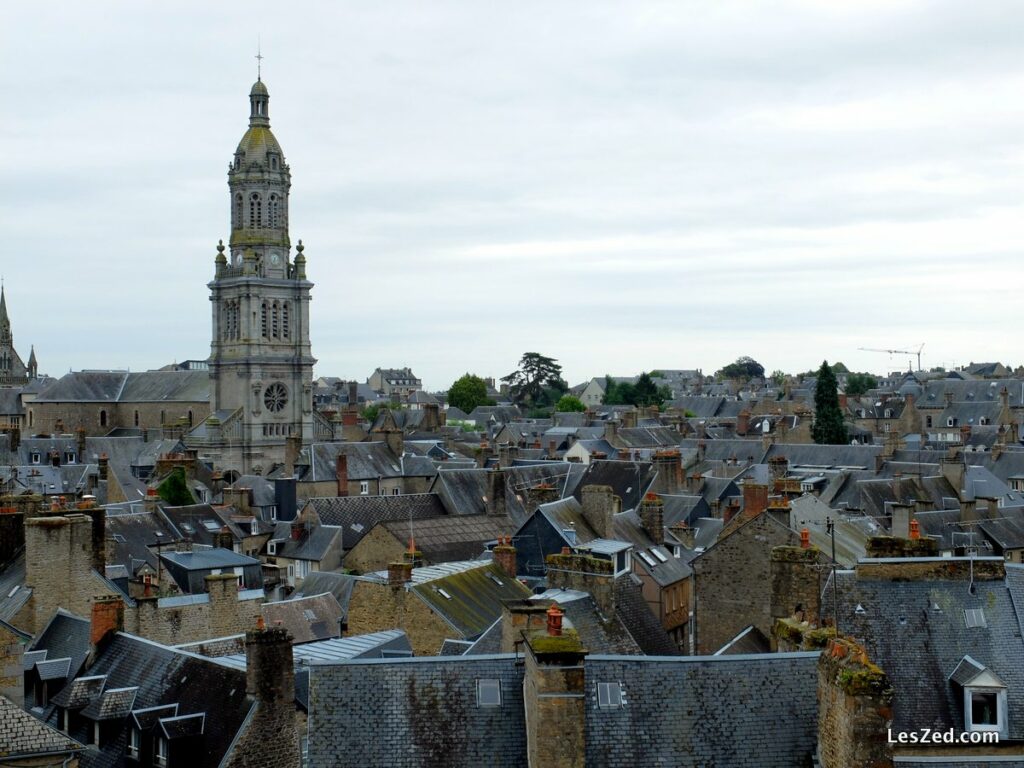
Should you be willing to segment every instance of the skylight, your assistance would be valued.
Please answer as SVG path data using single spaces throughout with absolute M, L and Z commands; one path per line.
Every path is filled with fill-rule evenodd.
M 662 563 L 667 562 L 667 557 L 660 551 L 654 548 L 651 548 L 650 551 L 652 555 Z
M 620 708 L 623 702 L 622 697 L 621 683 L 617 682 L 597 682 L 598 702 L 599 708 Z
M 652 557 L 643 551 L 637 551 L 639 556 L 647 565 L 654 568 L 657 564 Z
M 437 591 L 440 595 L 446 599 L 450 600 L 453 598 L 452 597 L 448 592 L 441 588 L 438 588 Z
M 982 628 L 987 627 L 987 624 L 983 609 L 979 608 L 968 608 L 964 610 L 966 628 Z
M 314 611 L 310 609 L 304 609 L 303 613 L 306 620 L 312 622 L 316 620 L 316 615 Z
M 501 691 L 500 680 L 494 679 L 477 679 L 477 704 L 481 707 L 495 707 L 501 705 Z

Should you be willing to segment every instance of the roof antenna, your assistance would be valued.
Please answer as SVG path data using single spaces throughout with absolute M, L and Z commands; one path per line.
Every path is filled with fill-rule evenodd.
M 260 36 L 258 36 L 258 51 L 256 56 L 258 69 L 258 81 L 261 81 L 261 63 L 262 61 Z

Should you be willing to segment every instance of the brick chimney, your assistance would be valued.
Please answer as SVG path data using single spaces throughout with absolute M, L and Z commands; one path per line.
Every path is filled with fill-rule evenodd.
M 99 478 L 102 482 L 108 480 L 109 466 L 109 460 L 106 453 L 101 453 L 98 459 L 98 470 Z
M 606 485 L 587 485 L 582 488 L 581 512 L 584 518 L 597 535 L 602 538 L 613 538 L 613 517 L 621 505 L 621 501 L 613 493 L 613 489 Z
M 235 754 L 259 756 L 244 765 L 262 765 L 286 768 L 299 768 L 301 759 L 299 737 L 296 729 L 294 667 L 291 637 L 284 628 L 275 627 L 268 629 L 257 629 L 246 632 L 245 642 L 246 656 L 246 692 L 257 700 L 259 706 L 255 710 L 249 727 L 243 730 L 240 742 L 235 745 Z M 273 738 L 267 738 L 268 734 L 273 734 Z
M 547 448 L 547 459 L 552 460 L 557 459 L 557 442 L 554 440 L 549 440 Z
M 510 536 L 504 536 L 499 538 L 498 545 L 494 547 L 493 554 L 494 562 L 499 566 L 506 575 L 513 579 L 517 577 L 517 552 Z
M 647 493 L 640 506 L 640 517 L 643 528 L 650 538 L 658 545 L 663 545 L 665 540 L 664 531 L 664 505 L 662 501 L 656 494 Z
M 337 497 L 343 497 L 348 496 L 348 464 L 347 455 L 343 453 L 339 453 L 336 458 L 336 469 Z
M 532 768 L 584 768 L 586 755 L 585 732 L 587 697 L 584 661 L 587 654 L 574 630 L 555 635 L 547 630 L 537 630 L 527 635 L 523 690 L 527 746 L 527 764 Z
M 76 442 L 77 462 L 80 464 L 87 464 L 86 431 L 81 425 L 76 430 Z
M 638 412 L 635 408 L 631 408 L 622 412 L 621 415 L 622 423 L 622 427 L 627 429 L 636 428 L 637 424 Z
M 159 505 L 158 503 L 160 498 L 156 488 L 150 487 L 147 488 L 146 495 L 144 499 L 144 508 L 146 512 L 152 513 L 156 511 Z
M 745 481 L 742 485 L 744 506 L 743 511 L 744 518 L 749 519 L 755 517 L 768 509 L 769 490 L 767 485 Z
M 892 721 L 893 690 L 886 674 L 869 660 L 863 647 L 848 638 L 832 638 L 819 657 L 817 693 L 818 703 L 818 747 L 821 768 L 889 768 L 893 767 L 892 752 L 887 737 Z
M 292 477 L 295 473 L 295 466 L 302 448 L 302 439 L 301 435 L 290 435 L 286 437 L 284 464 L 284 473 L 286 477 Z
M 749 422 L 751 414 L 748 409 L 745 408 L 738 413 L 735 431 L 737 435 L 746 436 L 749 430 Z
M 548 605 L 541 601 L 526 599 L 504 601 L 502 608 L 502 624 L 501 653 L 515 653 L 524 640 L 524 635 L 528 635 L 537 630 L 543 630 L 546 626 L 546 613 Z
M 90 644 L 94 649 L 108 633 L 124 631 L 124 611 L 125 607 L 122 598 L 114 595 L 96 597 L 91 607 L 90 638 Z
M 655 488 L 658 493 L 667 494 L 677 494 L 683 489 L 683 472 L 681 455 L 678 449 L 656 451 L 652 457 L 652 461 L 656 471 Z

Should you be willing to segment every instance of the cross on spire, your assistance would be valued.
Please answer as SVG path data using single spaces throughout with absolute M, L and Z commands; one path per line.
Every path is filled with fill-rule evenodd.
M 258 69 L 258 80 L 261 80 L 261 64 L 263 58 L 261 54 L 261 47 L 259 37 L 258 40 L 258 51 L 256 56 Z

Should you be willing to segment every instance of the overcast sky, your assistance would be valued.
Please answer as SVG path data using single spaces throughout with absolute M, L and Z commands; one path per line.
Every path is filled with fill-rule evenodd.
M 272 125 L 292 169 L 291 238 L 304 241 L 313 288 L 312 337 L 317 374 L 366 379 L 375 367 L 411 366 L 429 389 L 445 388 L 465 370 L 498 377 L 512 371 L 524 350 L 558 357 L 571 384 L 604 373 L 623 375 L 653 368 L 702 368 L 707 374 L 742 355 L 752 355 L 769 370 L 806 371 L 825 359 L 879 372 L 906 366 L 907 356 L 860 352 L 857 347 L 908 348 L 924 343 L 924 367 L 991 360 L 1020 364 L 1024 229 L 1024 4 L 1013 2 L 576 2 L 106 2 L 7 3 L 0 33 L 0 260 L 17 349 L 26 357 L 34 342 L 42 371 L 55 375 L 83 368 L 146 368 L 209 355 L 209 290 L 217 240 L 229 236 L 228 161 L 246 128 L 257 41 L 261 38 Z

